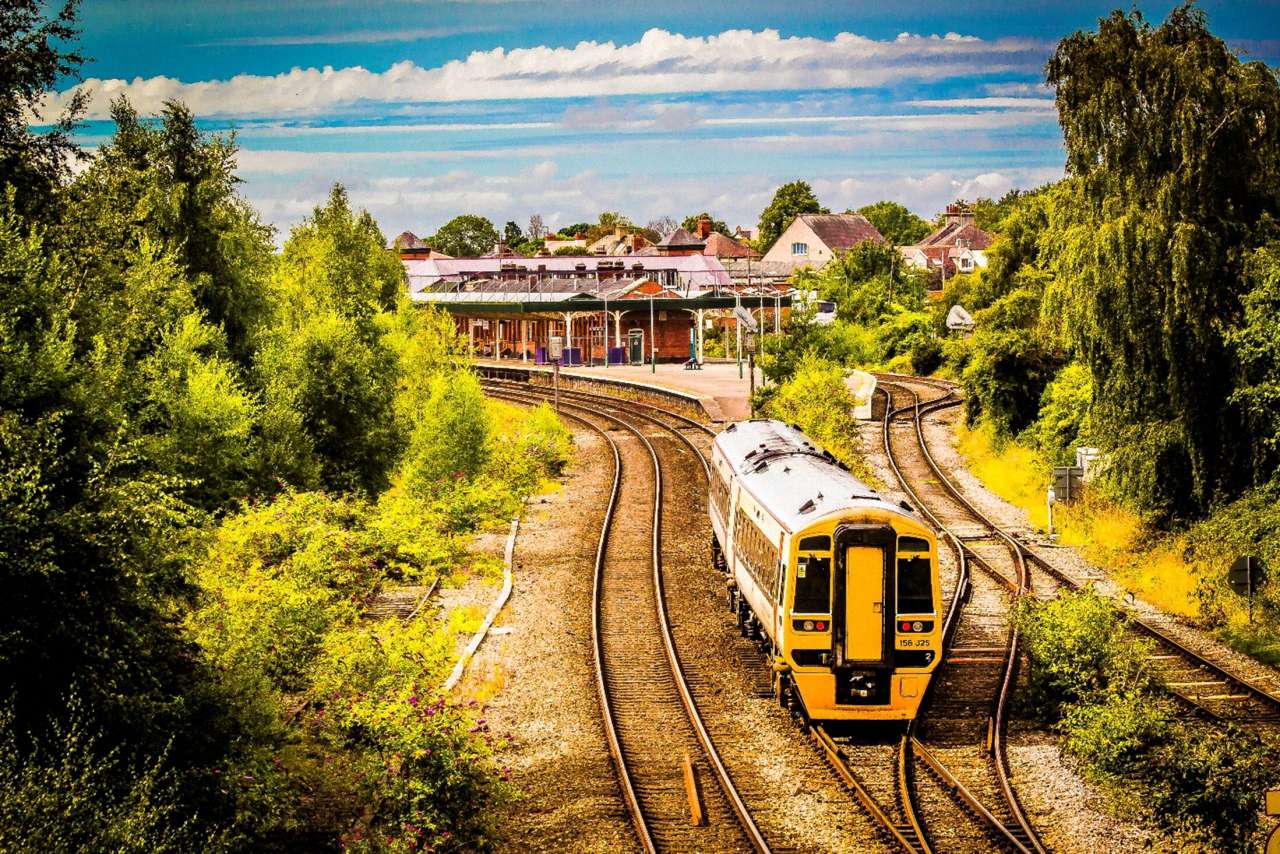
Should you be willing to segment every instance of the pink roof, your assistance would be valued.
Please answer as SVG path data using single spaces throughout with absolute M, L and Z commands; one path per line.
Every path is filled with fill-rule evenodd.
M 587 271 L 594 271 L 603 262 L 622 265 L 621 269 L 631 273 L 639 268 L 639 272 L 675 271 L 684 282 L 700 287 L 729 286 L 730 278 L 720 261 L 712 256 L 696 254 L 675 256 L 572 256 L 438 259 L 408 259 L 403 262 L 409 280 L 411 293 L 443 280 L 494 276 L 513 267 L 522 275 L 537 275 L 541 269 L 548 273 L 572 273 L 582 264 Z

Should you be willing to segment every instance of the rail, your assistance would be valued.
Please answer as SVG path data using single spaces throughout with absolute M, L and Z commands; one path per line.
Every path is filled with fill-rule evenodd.
M 643 432 L 622 419 L 580 403 L 563 400 L 567 395 L 562 391 L 561 409 L 585 412 L 614 424 L 635 436 L 648 452 L 653 465 L 654 483 L 651 553 L 655 598 L 664 651 L 680 699 L 695 735 L 752 848 L 763 854 L 772 851 L 728 772 L 698 710 L 678 655 L 665 603 L 661 554 L 661 527 L 662 485 L 661 466 L 654 445 Z M 616 505 L 621 470 L 620 453 L 614 439 L 587 419 L 562 412 L 577 421 L 589 424 L 612 448 L 616 462 L 614 486 L 598 549 L 593 587 L 593 644 L 597 673 L 597 687 L 611 736 L 609 745 L 621 778 L 627 778 L 624 790 L 629 787 L 628 807 L 645 851 L 657 851 L 626 767 L 626 758 L 618 738 L 605 673 L 602 636 L 600 630 L 601 592 L 608 532 Z M 493 382 L 485 382 L 492 395 L 512 400 L 546 400 L 542 389 L 511 389 Z M 680 431 L 667 427 L 698 456 L 707 474 L 710 470 L 702 453 Z M 703 429 L 708 428 L 679 414 L 649 406 L 654 409 Z M 647 421 L 666 427 L 657 417 L 642 415 Z

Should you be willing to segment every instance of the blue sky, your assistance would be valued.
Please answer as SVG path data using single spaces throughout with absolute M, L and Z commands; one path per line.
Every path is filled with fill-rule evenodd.
M 140 0 L 85 0 L 83 48 L 93 59 L 82 73 L 94 95 L 82 142 L 92 147 L 110 136 L 105 107 L 121 92 L 148 114 L 171 96 L 187 101 L 208 129 L 237 131 L 244 194 L 282 231 L 308 213 L 336 180 L 376 216 L 388 236 L 408 228 L 424 236 L 457 213 L 481 213 L 499 224 L 539 213 L 552 226 L 593 219 L 602 210 L 620 210 L 639 222 L 708 209 L 730 224 L 753 224 L 778 183 L 803 177 L 834 211 L 890 197 L 927 216 L 955 197 L 997 196 L 1012 186 L 1033 186 L 1061 176 L 1063 157 L 1051 94 L 1040 85 L 1044 62 L 1059 37 L 1094 24 L 1111 4 L 1056 2 L 810 2 L 600 3 L 506 0 L 455 3 L 312 0 L 223 0 L 219 3 Z M 1239 49 L 1274 66 L 1280 61 L 1280 2 L 1206 3 L 1212 29 Z M 1160 20 L 1172 4 L 1141 4 L 1149 19 Z

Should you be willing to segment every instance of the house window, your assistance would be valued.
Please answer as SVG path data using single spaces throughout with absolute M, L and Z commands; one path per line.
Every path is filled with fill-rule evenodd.
M 793 256 L 806 256 L 808 253 L 808 248 L 806 243 L 800 242 L 794 242 L 791 247 Z
M 959 268 L 965 272 L 971 271 L 973 265 L 971 259 L 965 257 L 959 258 Z

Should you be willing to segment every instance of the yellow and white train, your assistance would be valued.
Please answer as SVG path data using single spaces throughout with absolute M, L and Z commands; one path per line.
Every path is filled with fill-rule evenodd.
M 761 643 L 772 660 L 775 696 L 807 720 L 904 720 L 914 718 L 940 656 L 942 621 L 935 536 L 911 510 L 885 501 L 797 429 L 777 420 L 753 420 L 731 424 L 714 439 L 709 504 L 716 556 L 728 575 L 730 604 L 743 631 Z

